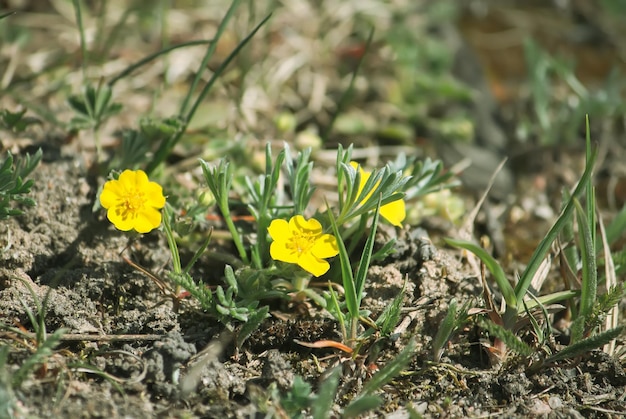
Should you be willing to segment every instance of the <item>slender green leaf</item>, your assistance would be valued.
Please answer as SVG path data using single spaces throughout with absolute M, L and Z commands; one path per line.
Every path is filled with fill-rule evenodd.
M 449 245 L 467 250 L 473 253 L 482 261 L 493 276 L 507 304 L 511 308 L 516 308 L 518 307 L 516 295 L 503 270 L 495 258 L 490 255 L 480 246 L 472 242 L 464 240 L 445 238 L 445 242 Z
M 380 333 L 384 336 L 389 335 L 398 323 L 401 314 L 402 304 L 405 294 L 405 287 L 403 286 L 402 290 L 396 295 L 391 304 L 388 305 L 381 314 L 376 321 L 376 325 L 380 328 Z
M 339 250 L 339 255 L 342 278 L 342 283 L 344 288 L 346 303 L 349 312 L 352 319 L 358 318 L 359 314 L 359 299 L 356 292 L 355 283 L 348 253 L 340 233 L 338 227 L 335 217 L 332 211 L 328 211 L 329 218 L 332 230 L 337 242 Z
M 450 302 L 446 316 L 439 326 L 432 344 L 433 354 L 433 358 L 435 362 L 439 362 L 443 353 L 443 348 L 450 337 L 455 327 L 457 315 L 457 301 L 453 298 Z
M 537 297 L 533 296 L 534 300 L 525 301 L 525 309 L 522 305 L 518 306 L 518 314 L 521 314 L 526 311 L 526 309 L 530 310 L 540 305 L 548 305 L 556 303 L 570 299 L 576 296 L 580 295 L 580 291 L 574 290 L 565 290 Z
M 271 18 L 272 14 L 270 13 L 244 38 L 226 58 L 215 71 L 215 72 L 201 91 L 189 112 L 184 117 L 187 125 L 190 122 L 197 109 L 221 74 L 223 73 L 230 63 L 248 43 L 263 25 Z M 184 113 L 184 110 L 187 106 L 182 107 L 181 117 Z M 216 45 L 216 41 L 212 45 Z
M 53 351 L 60 342 L 62 336 L 66 333 L 66 329 L 62 328 L 47 336 L 45 340 L 41 342 L 34 353 L 26 359 L 12 377 L 12 385 L 15 387 L 19 387 L 28 374 L 38 365 L 44 362 L 48 357 L 52 355 Z
M 263 322 L 267 316 L 269 312 L 269 306 L 263 306 L 258 309 L 248 316 L 247 320 L 242 326 L 237 335 L 236 344 L 237 348 L 241 348 L 243 344 L 249 337 L 253 333 L 258 329 Z
M 367 395 L 381 389 L 386 384 L 399 375 L 407 366 L 415 354 L 416 343 L 415 339 L 411 339 L 406 346 L 394 359 L 389 362 L 366 383 L 363 388 L 363 394 Z
M 9 12 L 5 12 L 7 13 L 0 14 L 0 20 L 1 20 L 7 17 L 16 13 L 17 12 L 11 11 Z
M 355 279 L 355 285 L 357 304 L 359 307 L 361 301 L 371 259 L 375 242 L 375 238 L 379 220 L 380 218 L 380 207 L 382 194 L 378 198 L 378 203 L 374 214 L 371 228 L 364 248 L 361 257 L 358 267 Z
M 504 342 L 507 347 L 519 355 L 528 356 L 532 355 L 534 353 L 534 349 L 524 342 L 519 339 L 513 332 L 501 326 L 490 321 L 481 321 L 481 327 L 488 331 L 490 335 Z
M 582 322 L 583 326 L 591 316 L 596 299 L 597 287 L 597 273 L 595 248 L 593 234 L 591 230 L 593 226 L 584 211 L 578 200 L 574 199 L 581 243 L 582 250 L 581 254 L 582 258 L 582 280 L 580 305 L 578 315 L 583 318 Z M 581 339 L 584 331 L 584 327 L 577 327 L 572 333 L 571 340 L 574 343 Z
M 182 118 L 185 114 L 190 102 L 191 98 L 197 87 L 202 77 L 203 70 L 206 68 L 209 61 L 213 55 L 217 47 L 218 43 L 234 13 L 238 6 L 239 6 L 240 0 L 233 0 L 224 16 L 221 20 L 213 40 L 206 52 L 194 79 L 182 104 L 179 114 Z
M 320 386 L 315 402 L 312 406 L 311 411 L 313 419 L 326 419 L 331 417 L 332 406 L 333 407 L 341 374 L 341 367 L 334 367 Z
M 81 51 L 81 63 L 83 74 L 83 79 L 87 79 L 87 75 L 86 71 L 88 58 L 87 53 L 87 48 L 82 16 L 81 4 L 81 0 L 73 0 L 73 5 L 75 13 L 78 30 L 79 31 Z
M 359 417 L 363 414 L 367 412 L 376 408 L 381 405 L 383 400 L 378 396 L 366 395 L 358 398 L 352 401 L 344 410 L 342 418 L 354 418 Z
M 118 74 L 107 82 L 108 87 L 112 87 L 120 80 L 131 74 L 136 70 L 157 58 L 174 50 L 190 46 L 204 45 L 213 43 L 213 40 L 193 40 L 195 41 L 190 41 L 179 44 L 169 46 L 145 57 L 134 63 L 128 66 Z
M 593 167 L 597 154 L 597 150 L 593 150 L 590 155 L 584 172 L 578 184 L 560 215 L 555 223 L 539 244 L 532 256 L 527 267 L 522 274 L 520 280 L 515 288 L 515 296 L 516 301 L 520 301 L 525 295 L 532 281 L 532 279 L 550 250 L 552 244 L 568 221 L 574 208 L 574 203 L 573 199 L 579 196 L 586 187 L 587 183 L 590 182 Z
M 549 357 L 544 361 L 548 363 L 554 362 L 579 356 L 601 347 L 620 336 L 624 331 L 625 327 L 623 325 L 619 327 L 602 332 L 581 340 L 569 346 L 555 354 Z

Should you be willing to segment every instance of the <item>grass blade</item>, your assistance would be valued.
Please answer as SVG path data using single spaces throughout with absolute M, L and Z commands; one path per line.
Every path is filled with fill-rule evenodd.
M 592 220 L 590 220 L 580 204 L 578 200 L 574 199 L 582 250 L 581 252 L 582 266 L 582 280 L 580 305 L 578 314 L 583 320 L 577 323 L 580 327 L 572 328 L 572 334 L 571 339 L 572 343 L 579 341 L 582 337 L 584 330 L 584 326 L 590 316 L 591 316 L 596 298 L 597 290 L 597 271 L 595 254 L 594 235 L 592 232 Z
M 445 238 L 446 243 L 452 246 L 470 251 L 478 257 L 482 261 L 493 276 L 505 300 L 508 307 L 517 308 L 517 299 L 513 288 L 509 282 L 502 268 L 496 260 L 480 246 L 472 242 L 464 240 Z
M 227 24 L 231 19 L 241 0 L 233 0 L 228 10 L 222 19 L 219 25 L 213 40 L 203 58 L 203 59 L 186 96 L 181 106 L 179 114 L 181 118 L 184 116 L 189 105 L 191 98 L 197 87 L 201 79 L 203 71 L 207 66 L 208 62 L 213 55 L 217 47 L 218 42 L 226 28 Z
M 450 302 L 446 316 L 439 326 L 432 344 L 433 358 L 435 362 L 439 362 L 443 353 L 443 347 L 450 337 L 455 327 L 457 315 L 457 301 L 453 298 Z
M 207 83 L 202 90 L 188 114 L 184 117 L 187 125 L 190 122 L 197 109 L 204 98 L 219 77 L 224 71 L 230 63 L 239 53 L 243 47 L 245 47 L 262 26 L 269 20 L 272 15 L 268 14 L 239 44 L 235 48 L 221 64 Z
M 518 314 L 523 314 L 526 310 L 530 310 L 540 305 L 546 306 L 566 300 L 570 299 L 580 294 L 580 292 L 576 290 L 565 290 L 546 295 L 535 297 L 533 296 L 534 300 L 525 301 L 525 307 L 521 306 L 523 305 L 518 306 Z
M 79 31 L 81 51 L 81 58 L 82 56 L 81 64 L 83 75 L 84 82 L 87 78 L 87 69 L 86 71 L 88 57 L 87 55 L 87 51 L 85 35 L 84 27 L 82 18 L 81 1 L 79 0 L 73 0 L 73 5 L 75 13 L 78 30 Z
M 62 328 L 47 336 L 47 338 L 37 347 L 36 352 L 26 359 L 12 378 L 12 383 L 14 387 L 19 387 L 29 372 L 35 368 L 39 364 L 43 363 L 47 358 L 53 354 L 53 351 L 60 342 L 62 337 L 66 333 L 66 329 Z
M 406 367 L 415 354 L 416 343 L 415 339 L 411 339 L 403 350 L 392 360 L 371 378 L 363 387 L 363 394 L 368 395 L 382 388 L 386 384 L 394 378 L 399 375 L 402 370 Z
M 557 239 L 558 235 L 568 222 L 574 208 L 574 199 L 581 195 L 582 191 L 586 189 L 587 185 L 590 181 L 594 164 L 597 154 L 597 149 L 589 152 L 590 153 L 585 170 L 578 184 L 554 225 L 542 240 L 533 254 L 526 269 L 524 271 L 518 283 L 515 288 L 515 293 L 517 302 L 524 297 L 531 283 L 532 279 L 549 251 L 553 242 Z
M 272 14 L 269 14 L 242 40 L 216 70 L 211 78 L 204 87 L 200 93 L 190 111 L 183 117 L 186 106 L 184 103 L 180 113 L 183 120 L 183 128 L 176 133 L 170 140 L 161 143 L 153 158 L 147 167 L 145 171 L 149 176 L 167 157 L 181 138 L 199 106 L 214 84 L 230 63 L 238 54 L 241 50 L 252 38 L 258 31 L 270 18 Z M 211 46 L 216 45 L 218 37 L 215 37 Z
M 263 322 L 267 316 L 269 312 L 269 306 L 263 306 L 254 312 L 249 316 L 247 321 L 242 326 L 237 335 L 236 344 L 237 348 L 241 348 L 244 342 L 249 338 L 252 333 L 258 329 Z
M 357 271 L 355 279 L 355 288 L 356 292 L 357 306 L 360 306 L 360 302 L 363 294 L 363 290 L 367 276 L 369 266 L 371 262 L 376 233 L 380 216 L 380 210 L 382 194 L 379 195 L 376 209 L 374 213 L 372 224 L 361 258 Z
M 148 63 L 152 61 L 162 55 L 164 55 L 174 50 L 190 46 L 202 45 L 210 43 L 214 43 L 214 40 L 196 40 L 192 41 L 186 42 L 179 44 L 173 45 L 158 51 L 145 57 L 138 61 L 130 65 L 123 70 L 116 76 L 107 82 L 108 86 L 112 88 L 118 81 L 129 75 L 139 68 Z
M 624 331 L 624 326 L 623 326 L 599 333 L 585 339 L 579 341 L 558 352 L 545 360 L 546 363 L 549 363 L 571 358 L 584 354 L 592 350 L 600 347 L 610 342 L 620 336 Z
M 368 396 L 362 396 L 352 401 L 344 410 L 342 418 L 352 418 L 361 417 L 362 414 L 378 407 L 382 403 L 382 399 L 378 396 L 366 395 Z
M 311 411 L 313 419 L 325 419 L 331 417 L 331 412 L 336 394 L 341 372 L 341 367 L 335 367 L 324 381 L 320 387 L 316 401 L 313 405 Z
M 609 243 L 603 221 L 601 215 L 598 220 L 604 254 L 605 274 L 605 284 L 607 292 L 613 289 L 617 286 L 617 277 L 613 258 L 610 250 Z M 605 330 L 609 330 L 618 326 L 618 320 L 620 311 L 618 305 L 616 304 L 609 309 L 605 321 Z M 614 339 L 612 341 L 604 345 L 603 351 L 610 355 L 614 355 L 616 343 Z
M 349 255 L 339 231 L 335 217 L 332 211 L 328 211 L 328 214 L 332 230 L 337 242 L 339 250 L 339 255 L 341 270 L 342 282 L 344 289 L 346 304 L 349 313 L 352 319 L 358 318 L 359 314 L 359 306 L 357 302 L 357 298 L 355 284 L 350 261 Z

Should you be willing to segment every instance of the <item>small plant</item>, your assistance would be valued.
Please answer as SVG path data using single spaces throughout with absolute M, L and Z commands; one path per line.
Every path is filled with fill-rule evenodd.
M 70 128 L 77 131 L 86 129 L 90 129 L 96 134 L 100 126 L 108 119 L 122 110 L 122 105 L 119 103 L 112 102 L 112 90 L 108 85 L 100 83 L 97 87 L 90 85 L 85 85 L 80 95 L 73 95 L 68 98 L 68 103 L 76 114 L 70 122 Z
M 6 219 L 11 216 L 21 215 L 23 213 L 21 209 L 17 208 L 14 204 L 30 207 L 37 205 L 32 198 L 26 196 L 30 191 L 34 181 L 27 178 L 33 171 L 39 163 L 42 157 L 42 152 L 40 148 L 34 155 L 27 154 L 22 158 L 14 158 L 10 152 L 7 152 L 7 157 L 2 161 L 0 161 L 0 220 Z
M 62 328 L 58 329 L 51 334 L 48 334 L 45 321 L 46 317 L 49 298 L 52 288 L 50 288 L 42 301 L 30 285 L 26 280 L 16 277 L 26 287 L 34 302 L 35 306 L 34 312 L 22 299 L 20 301 L 27 315 L 33 329 L 35 333 L 29 333 L 22 328 L 9 326 L 0 322 L 0 328 L 10 331 L 16 336 L 19 336 L 22 343 L 31 353 L 11 376 L 11 388 L 18 389 L 29 375 L 39 366 L 46 363 L 60 342 L 66 330 Z M 4 367 L 3 363 L 5 364 L 8 357 L 8 352 L 0 352 L 0 366 Z
M 334 416 L 333 407 L 336 401 L 339 383 L 342 377 L 341 369 L 338 367 L 326 372 L 320 382 L 318 392 L 314 393 L 311 385 L 299 376 L 295 376 L 291 390 L 281 394 L 276 387 L 275 383 L 271 384 L 268 390 L 270 403 L 273 407 L 270 411 L 280 417 L 288 417 L 297 418 L 306 417 L 307 412 L 315 419 L 322 419 Z M 381 391 L 382 387 L 401 374 L 414 356 L 416 344 L 412 338 L 407 344 L 402 351 L 386 364 L 384 368 L 374 374 L 358 393 L 341 411 L 341 417 L 348 418 L 354 418 L 359 417 L 379 407 L 383 400 L 376 392 Z
M 446 239 L 447 244 L 468 250 L 478 257 L 492 275 L 503 297 L 505 310 L 501 312 L 496 309 L 488 288 L 484 288 L 487 305 L 489 322 L 480 323 L 495 339 L 494 350 L 497 358 L 502 359 L 506 354 L 507 348 L 521 355 L 528 356 L 536 352 L 516 336 L 521 326 L 518 322 L 521 318 L 528 318 L 536 336 L 544 337 L 539 343 L 546 343 L 547 334 L 542 331 L 538 323 L 530 311 L 540 308 L 548 318 L 545 306 L 558 302 L 568 301 L 572 317 L 570 341 L 571 345 L 568 349 L 538 361 L 541 364 L 566 356 L 578 355 L 601 346 L 614 339 L 622 332 L 622 328 L 613 328 L 603 331 L 596 330 L 600 320 L 623 296 L 624 289 L 607 281 L 606 293 L 599 300 L 597 296 L 598 283 L 597 276 L 596 250 L 598 244 L 595 233 L 597 221 L 595 211 L 595 194 L 590 182 L 596 153 L 591 147 L 588 124 L 587 127 L 586 168 L 577 186 L 568 197 L 559 217 L 533 254 L 526 268 L 521 274 L 516 286 L 512 286 L 500 264 L 481 247 L 471 242 L 462 240 Z M 578 291 L 571 283 L 571 288 L 543 296 L 533 295 L 528 291 L 532 283 L 537 292 L 548 271 L 549 262 L 546 258 L 550 248 L 562 232 L 567 233 L 573 231 L 572 218 L 574 212 L 576 216 L 579 235 L 582 280 Z M 605 264 L 612 267 L 611 255 L 607 245 L 605 247 Z M 584 210 L 577 199 L 585 192 L 586 207 Z M 563 267 L 563 272 L 571 272 L 574 267 L 572 263 Z M 568 264 L 567 258 L 561 258 L 562 264 Z M 572 303 L 575 297 L 579 297 L 577 305 Z M 607 278 L 615 273 L 608 269 Z M 570 251 L 569 257 L 574 258 Z
M 15 132 L 22 132 L 26 130 L 29 126 L 42 123 L 39 119 L 25 115 L 28 110 L 24 108 L 16 112 L 12 112 L 5 109 L 0 112 L 0 126 L 4 129 L 9 130 Z

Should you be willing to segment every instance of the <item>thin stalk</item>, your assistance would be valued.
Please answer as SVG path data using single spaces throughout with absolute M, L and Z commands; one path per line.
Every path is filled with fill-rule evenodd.
M 258 31 L 270 18 L 272 14 L 268 14 L 235 48 L 221 64 L 201 91 L 196 101 L 189 112 L 185 117 L 185 126 L 188 125 L 200 104 L 217 80 L 217 79 L 224 71 L 233 59 L 238 55 L 241 50 L 252 38 Z M 214 38 L 214 42 L 210 45 L 217 45 L 218 38 Z M 181 116 L 185 113 L 181 112 Z
M 181 106 L 179 115 L 182 117 L 185 115 L 193 94 L 196 90 L 201 78 L 203 71 L 207 66 L 208 62 L 211 58 L 216 50 L 217 44 L 222 35 L 225 30 L 228 23 L 232 17 L 240 2 L 240 0 L 234 0 L 231 4 L 228 10 L 219 25 L 214 39 L 215 42 L 211 43 L 204 56 L 198 71 L 195 77 Z M 215 73 L 219 75 L 219 72 Z
M 592 150 L 586 168 L 578 184 L 556 222 L 538 246 L 520 280 L 515 288 L 515 297 L 516 301 L 521 301 L 524 297 L 531 283 L 532 279 L 542 263 L 545 257 L 550 250 L 552 244 L 562 230 L 569 221 L 571 215 L 575 208 L 574 199 L 578 197 L 585 190 L 593 171 L 593 167 L 597 154 L 597 150 Z
M 150 62 L 159 56 L 164 55 L 176 49 L 183 48 L 183 47 L 201 45 L 207 44 L 213 42 L 213 40 L 193 40 L 195 41 L 190 41 L 179 44 L 169 46 L 145 57 L 135 63 L 130 65 L 122 71 L 116 76 L 106 83 L 112 88 L 118 81 L 127 76 L 139 68 Z
M 221 202 L 220 206 L 220 210 L 224 219 L 226 225 L 231 234 L 234 243 L 241 258 L 243 262 L 247 265 L 249 264 L 249 259 L 241 238 L 240 234 L 238 232 L 230 214 L 230 211 L 226 197 L 225 202 Z
M 164 209 L 164 215 L 163 220 L 164 230 L 170 251 L 172 259 L 173 272 L 177 277 L 181 276 L 183 272 L 179 252 L 172 228 L 170 219 L 172 215 L 172 211 L 169 205 L 166 205 Z M 179 295 L 181 290 L 178 281 L 175 286 L 175 295 Z
M 271 17 L 270 13 L 264 20 L 257 25 L 247 37 L 242 40 L 214 73 L 212 77 L 203 88 L 192 108 L 184 118 L 181 129 L 168 140 L 162 142 L 145 171 L 149 175 L 164 161 L 183 135 L 200 104 L 216 81 L 230 63 L 237 55 L 242 48 L 246 45 L 261 27 Z M 217 38 L 214 38 L 212 45 L 217 42 Z
M 88 59 L 87 52 L 86 42 L 83 23 L 82 16 L 81 4 L 80 0 L 73 0 L 73 2 L 79 33 L 80 39 L 82 60 L 81 65 L 83 74 L 83 78 L 85 81 L 87 77 L 86 64 Z

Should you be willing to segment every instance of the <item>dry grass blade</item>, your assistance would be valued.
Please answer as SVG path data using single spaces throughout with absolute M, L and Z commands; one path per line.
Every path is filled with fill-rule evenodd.
M 530 287 L 530 291 L 534 293 L 534 294 L 538 294 L 547 278 L 551 268 L 552 264 L 552 258 L 548 255 L 543 261 L 538 269 L 533 276 Z
M 600 212 L 597 212 L 598 222 L 600 229 L 600 235 L 602 240 L 605 266 L 606 288 L 608 290 L 616 286 L 617 284 L 616 272 L 603 221 Z M 618 327 L 619 311 L 619 306 L 617 305 L 611 308 L 607 314 L 604 327 L 604 331 L 610 330 Z M 603 351 L 610 355 L 614 355 L 616 347 L 616 338 L 603 346 Z

